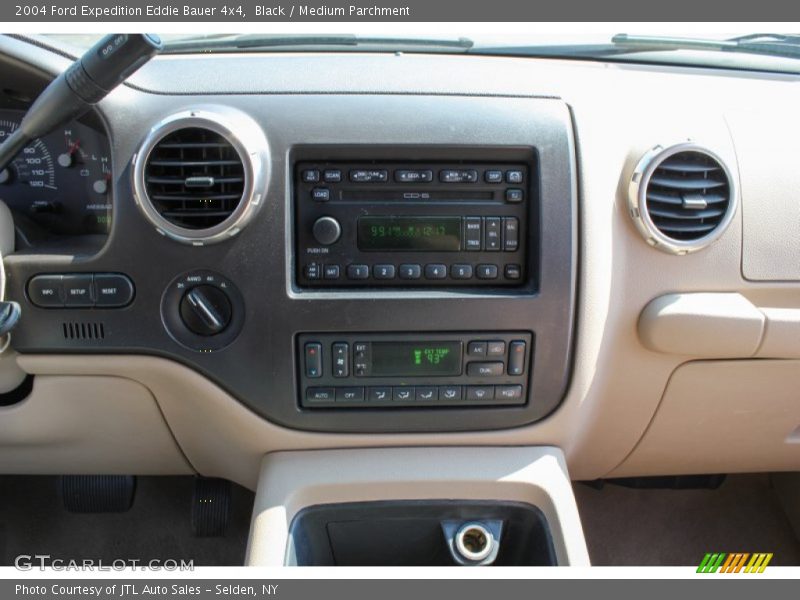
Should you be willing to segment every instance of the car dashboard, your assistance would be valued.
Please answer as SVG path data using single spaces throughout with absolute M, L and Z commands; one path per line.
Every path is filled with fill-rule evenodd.
M 13 214 L 17 245 L 5 254 L 6 297 L 22 304 L 23 316 L 11 339 L 19 367 L 34 378 L 33 395 L 63 392 L 80 398 L 56 440 L 43 438 L 32 420 L 19 423 L 40 445 L 9 443 L 2 466 L 56 472 L 78 456 L 89 472 L 201 472 L 255 486 L 263 454 L 329 448 L 555 446 L 563 450 L 572 478 L 788 469 L 798 461 L 800 410 L 791 393 L 798 379 L 800 309 L 794 136 L 795 76 L 705 68 L 550 59 L 392 53 L 242 53 L 159 56 L 96 106 L 96 111 L 33 143 L 1 176 L 0 195 Z M 0 73 L 15 85 L 2 90 L 0 136 L 12 130 L 32 97 L 71 61 L 62 52 L 23 38 L 2 37 Z M 137 411 L 103 400 L 102 390 L 154 402 L 159 411 Z M 120 435 L 117 447 L 87 430 L 99 424 Z

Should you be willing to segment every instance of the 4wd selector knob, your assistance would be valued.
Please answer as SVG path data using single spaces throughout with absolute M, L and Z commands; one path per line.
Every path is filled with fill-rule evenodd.
M 188 290 L 183 296 L 180 303 L 180 315 L 186 327 L 195 334 L 203 336 L 211 336 L 221 333 L 230 323 L 232 315 L 232 306 L 230 300 L 225 292 L 219 288 L 212 285 L 199 285 Z
M 330 245 L 336 242 L 341 235 L 341 227 L 339 223 L 335 218 L 328 216 L 324 216 L 317 219 L 314 224 L 312 229 L 312 233 L 317 242 L 323 245 Z

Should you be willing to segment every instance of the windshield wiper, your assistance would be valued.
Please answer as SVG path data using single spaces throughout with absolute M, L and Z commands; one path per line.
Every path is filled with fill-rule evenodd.
M 646 36 L 623 34 L 616 34 L 612 39 L 612 44 L 618 47 L 627 49 L 633 52 L 676 50 L 694 50 L 749 53 L 794 58 L 800 58 L 800 36 L 780 34 L 752 34 L 724 40 L 716 40 L 697 38 Z
M 328 35 L 258 35 L 237 35 L 208 38 L 191 38 L 169 42 L 165 47 L 164 53 L 224 52 L 269 50 L 273 51 L 286 50 L 295 50 L 299 48 L 372 49 L 399 51 L 457 51 L 466 52 L 473 47 L 473 42 L 467 38 L 447 39 L 362 37 L 350 34 Z

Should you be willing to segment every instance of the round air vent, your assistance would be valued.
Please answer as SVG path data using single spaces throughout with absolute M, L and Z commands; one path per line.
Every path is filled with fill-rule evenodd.
M 718 239 L 730 223 L 736 210 L 737 196 L 735 181 L 725 163 L 711 151 L 692 143 L 685 143 L 665 148 L 657 146 L 645 155 L 636 166 L 629 188 L 629 207 L 631 216 L 648 243 L 666 252 L 684 254 L 702 249 Z
M 238 233 L 253 216 L 262 203 L 267 180 L 268 146 L 261 128 L 249 117 L 236 111 L 216 108 L 191 110 L 173 115 L 159 123 L 150 131 L 134 160 L 134 185 L 137 202 L 145 216 L 165 235 L 182 242 L 200 245 L 221 241 Z

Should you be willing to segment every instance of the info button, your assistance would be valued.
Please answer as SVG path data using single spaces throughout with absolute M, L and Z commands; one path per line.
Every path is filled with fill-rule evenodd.
M 64 303 L 63 300 L 62 279 L 62 275 L 37 275 L 30 280 L 28 284 L 28 295 L 32 303 L 37 306 L 45 308 L 52 308 L 63 307 Z

